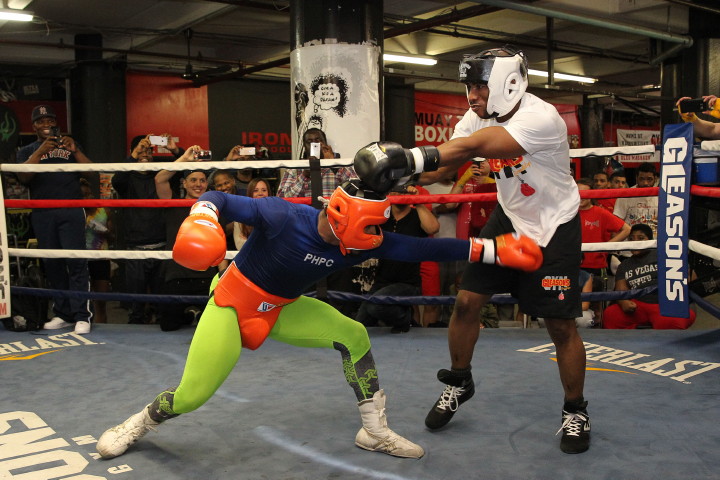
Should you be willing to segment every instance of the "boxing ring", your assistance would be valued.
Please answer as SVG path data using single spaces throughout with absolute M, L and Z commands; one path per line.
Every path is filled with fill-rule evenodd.
M 591 450 L 581 455 L 565 455 L 558 449 L 561 397 L 552 342 L 543 329 L 485 329 L 479 337 L 473 364 L 477 392 L 446 428 L 431 432 L 422 423 L 442 387 L 435 379 L 436 370 L 448 364 L 446 330 L 413 328 L 408 335 L 391 335 L 385 328 L 369 328 L 381 385 L 388 395 L 387 415 L 391 428 L 424 447 L 427 455 L 419 460 L 399 459 L 358 449 L 352 443 L 360 424 L 353 394 L 344 380 L 338 352 L 296 348 L 268 340 L 258 351 L 244 351 L 237 367 L 211 400 L 195 412 L 170 421 L 151 432 L 122 457 L 100 461 L 94 447 L 100 434 L 149 402 L 161 388 L 178 384 L 193 329 L 161 333 L 156 325 L 96 324 L 87 336 L 65 331 L 12 332 L 0 328 L 0 479 L 232 479 L 464 479 L 469 478 L 582 479 L 716 479 L 720 473 L 720 435 L 715 427 L 720 419 L 720 330 L 622 330 L 582 329 L 588 360 L 585 391 L 593 424 Z M 4 238 L 4 272 L 8 272 L 7 257 L 115 259 L 170 258 L 170 252 L 45 250 L 9 248 Z M 194 201 L 106 200 L 40 201 L 4 200 L 5 208 L 172 206 L 190 205 Z M 33 166 L 33 171 L 99 171 L 220 168 L 229 166 L 227 162 Z M 40 296 L 77 295 L 90 299 L 188 302 L 206 298 L 41 290 L 9 285 L 9 291 Z M 395 203 L 435 203 L 475 200 L 486 194 L 393 197 Z M 667 246 L 662 236 L 654 241 L 583 245 L 584 252 Z M 688 250 L 718 263 L 720 249 L 689 239 L 683 263 L 687 265 Z M 453 297 L 381 298 L 373 301 L 415 304 L 452 304 Z M 307 161 L 244 162 L 248 168 L 307 168 Z M 719 307 L 689 289 L 687 299 L 719 319 Z M 590 301 L 634 297 L 645 291 L 584 293 Z M 720 188 L 693 186 L 686 192 L 694 197 L 719 198 Z M 592 191 L 581 196 L 627 196 L 627 190 Z M 329 287 L 328 297 L 353 300 L 358 297 Z M 351 158 L 322 161 L 322 166 L 351 165 Z M 638 196 L 659 194 L 656 187 L 632 192 Z M 595 149 L 587 155 L 612 155 L 618 150 Z M 1 165 L 2 171 L 22 171 L 26 165 Z M 514 302 L 510 296 L 497 296 L 495 302 Z

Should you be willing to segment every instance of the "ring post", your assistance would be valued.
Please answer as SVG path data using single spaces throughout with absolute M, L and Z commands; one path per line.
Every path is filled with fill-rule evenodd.
M 663 137 L 663 148 L 658 205 L 657 251 L 658 263 L 658 291 L 660 311 L 663 316 L 683 318 L 689 318 L 688 263 L 689 209 L 690 203 L 690 181 L 692 165 L 693 141 L 693 130 L 691 122 L 682 124 L 670 124 L 665 127 Z

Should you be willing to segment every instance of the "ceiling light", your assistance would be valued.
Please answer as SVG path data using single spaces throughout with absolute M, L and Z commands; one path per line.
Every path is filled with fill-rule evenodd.
M 594 78 L 560 73 L 554 73 L 553 77 L 556 79 L 569 80 L 576 81 L 582 83 L 594 83 L 598 81 L 598 80 Z M 548 77 L 548 72 L 539 70 L 528 69 L 528 74 L 537 76 Z
M 17 21 L 28 22 L 33 20 L 33 13 L 27 11 L 14 9 L 0 8 L 0 20 Z
M 402 55 L 388 54 L 383 54 L 383 61 L 397 62 L 417 64 L 424 65 L 437 65 L 437 60 L 432 58 L 422 57 L 415 57 Z

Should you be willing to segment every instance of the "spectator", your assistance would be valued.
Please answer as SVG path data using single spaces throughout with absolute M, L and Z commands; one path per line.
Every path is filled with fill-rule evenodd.
M 218 272 L 218 267 L 212 267 L 204 271 L 197 271 L 186 268 L 178 264 L 173 260 L 164 260 L 162 269 L 163 293 L 170 295 L 207 295 L 210 290 L 210 285 L 213 278 Z M 198 319 L 203 310 L 205 302 L 196 305 L 192 305 L 176 302 L 160 304 L 160 327 L 162 331 L 174 331 L 191 324 Z M 185 199 L 197 199 L 207 191 L 207 175 L 205 170 L 191 170 L 183 172 L 182 187 L 185 192 Z M 163 209 L 166 220 L 166 244 L 169 250 L 174 246 L 177 234 L 183 221 L 188 217 L 189 207 L 171 207 Z M 161 170 L 155 177 L 158 196 L 162 199 L 172 198 L 172 192 L 169 183 L 170 178 L 176 173 L 168 170 Z M 196 145 L 191 147 L 180 157 L 175 161 L 182 162 L 197 161 L 196 153 L 202 149 Z M 223 261 L 219 267 L 224 270 L 229 262 Z
M 720 139 L 720 123 L 708 121 L 700 118 L 693 112 L 683 113 L 679 103 L 685 100 L 690 100 L 690 97 L 681 97 L 677 102 L 678 111 L 684 121 L 693 123 L 694 136 L 707 139 Z M 717 103 L 717 97 L 713 95 L 701 97 L 707 104 L 708 110 L 701 112 L 716 118 L 720 118 L 720 104 Z
M 147 251 L 160 251 L 166 248 L 165 216 L 163 209 L 148 207 L 130 207 L 121 209 L 120 230 L 118 234 L 128 250 Z M 162 289 L 162 281 L 160 275 L 161 259 L 129 259 L 124 261 L 124 290 L 133 294 L 159 294 Z M 155 171 L 119 171 L 112 177 L 112 185 L 120 199 L 159 199 L 155 183 Z M 126 158 L 125 163 L 148 163 L 154 161 L 153 148 L 147 135 L 140 135 L 133 138 L 130 145 L 130 155 Z M 146 306 L 146 302 L 140 301 L 130 303 L 128 315 L 128 324 L 143 324 L 152 322 L 152 310 L 156 310 L 157 306 Z M 179 158 L 185 151 L 176 144 L 172 135 L 163 134 L 167 141 L 166 149 L 171 153 L 174 159 Z
M 664 317 L 660 313 L 657 293 L 652 293 L 638 298 L 626 300 L 619 300 L 605 309 L 603 317 L 603 328 L 612 329 L 630 329 L 648 327 L 655 329 L 687 329 L 694 323 L 696 316 L 695 312 L 690 310 L 689 318 Z M 658 279 L 657 250 L 653 249 L 633 250 L 632 256 L 621 263 L 616 274 L 615 291 L 624 291 L 644 288 L 657 285 Z M 653 239 L 653 232 L 649 225 L 640 223 L 632 226 L 629 241 L 644 241 Z
M 497 204 L 497 200 L 464 202 L 458 206 L 458 217 L 456 233 L 457 238 L 465 239 L 478 236 L 480 231 L 486 224 L 490 215 Z M 463 173 L 451 191 L 451 193 L 462 193 L 466 194 L 477 193 L 492 193 L 497 192 L 495 180 L 489 176 L 491 172 L 488 162 L 477 157 Z
M 287 169 L 283 175 L 277 190 L 277 197 L 308 197 L 312 195 L 310 175 L 310 169 Z M 349 180 L 358 178 L 352 167 L 342 167 L 338 168 L 321 168 L 322 195 L 328 197 L 332 194 L 336 187 Z M 320 144 L 321 159 L 331 159 L 336 157 L 332 148 L 328 143 L 324 132 L 317 128 L 310 128 L 303 134 L 303 141 L 302 158 L 309 159 L 311 151 L 311 144 L 316 143 Z
M 267 180 L 260 178 L 254 178 L 248 185 L 247 196 L 251 198 L 263 198 L 271 195 L 270 186 Z M 252 225 L 248 225 L 238 222 L 233 222 L 233 236 L 235 249 L 240 250 L 248 238 L 253 229 Z
M 37 140 L 19 150 L 16 156 L 16 162 L 28 165 L 79 163 L 92 163 L 72 137 L 59 133 L 55 112 L 50 105 L 38 105 L 32 110 L 31 121 Z M 85 215 L 82 208 L 63 207 L 34 209 L 31 215 L 31 222 L 40 249 L 85 250 Z M 81 174 L 73 172 L 50 172 L 44 173 L 18 172 L 18 178 L 23 184 L 28 185 L 31 200 L 73 200 L 82 198 L 80 183 Z M 89 273 L 86 259 L 58 258 L 45 258 L 43 262 L 48 287 L 52 289 L 85 292 L 89 291 Z M 76 334 L 90 333 L 92 316 L 87 299 L 55 297 L 53 301 L 53 318 L 44 324 L 44 329 L 56 329 L 73 327 Z
M 609 178 L 609 182 L 607 188 L 612 189 L 616 189 L 627 188 L 628 186 L 626 179 L 626 175 L 624 170 L 620 170 L 613 172 Z M 596 200 L 597 205 L 613 213 L 617 197 L 612 198 L 605 198 Z
M 598 172 L 593 175 L 592 188 L 597 189 L 605 189 L 610 187 L 609 182 L 609 177 L 607 172 Z
M 658 195 L 651 196 L 618 198 L 614 208 L 613 213 L 631 226 L 640 223 L 649 225 L 652 229 L 654 235 L 656 235 L 657 229 L 658 201 Z M 657 172 L 653 163 L 643 163 L 638 167 L 637 176 L 637 183 L 634 188 L 654 187 L 658 177 Z
M 613 188 L 610 181 L 610 177 L 607 172 L 602 171 L 594 174 L 592 182 L 592 188 L 597 190 Z M 593 204 L 598 206 L 612 213 L 613 211 L 616 198 L 599 198 L 593 200 Z
M 113 236 L 114 227 L 106 209 L 102 207 L 85 207 L 86 222 L 85 235 L 87 250 L 108 250 Z M 110 292 L 111 264 L 109 259 L 88 260 L 88 266 L 91 291 L 96 292 Z M 93 300 L 93 318 L 96 323 L 107 323 L 106 300 Z M 90 199 L 94 198 L 90 184 L 84 179 L 80 180 L 84 199 Z
M 420 294 L 421 280 L 419 262 L 408 262 L 386 259 L 381 259 L 378 263 L 374 283 L 370 292 L 370 296 L 415 296 Z M 439 229 L 439 222 L 424 204 L 418 204 L 415 208 L 407 204 L 392 204 L 389 220 L 381 226 L 383 230 L 410 236 L 423 238 L 437 233 Z M 409 331 L 414 311 L 413 307 L 408 305 L 386 304 L 379 304 L 363 301 L 355 319 L 366 326 L 375 326 L 381 323 L 391 327 L 391 333 L 404 333 Z M 398 187 L 391 195 L 418 195 L 418 190 L 415 186 Z
M 630 232 L 630 226 L 622 220 L 601 207 L 593 205 L 591 199 L 581 197 L 579 209 L 582 231 L 582 242 L 586 244 L 593 243 L 618 242 L 625 240 Z M 608 265 L 606 252 L 584 252 L 581 269 L 593 276 L 593 290 L 602 290 L 600 280 L 607 274 L 606 270 Z M 580 192 L 590 190 L 592 181 L 587 178 L 581 178 L 575 181 Z M 593 311 L 599 316 L 599 303 L 595 303 Z

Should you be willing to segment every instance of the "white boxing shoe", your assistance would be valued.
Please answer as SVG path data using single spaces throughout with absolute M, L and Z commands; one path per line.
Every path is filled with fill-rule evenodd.
M 362 419 L 363 426 L 356 435 L 355 445 L 366 450 L 380 452 L 399 457 L 410 458 L 421 458 L 425 453 L 422 447 L 404 438 L 388 428 L 385 413 L 385 402 L 386 398 L 383 390 L 379 390 L 369 399 L 362 401 L 358 404 Z
M 97 443 L 96 448 L 101 457 L 108 459 L 116 457 L 123 454 L 127 449 L 141 438 L 150 430 L 156 431 L 156 427 L 159 423 L 151 419 L 148 413 L 149 404 L 141 411 L 128 418 L 125 422 L 109 429 L 103 433 Z

